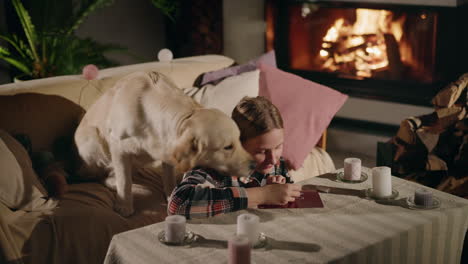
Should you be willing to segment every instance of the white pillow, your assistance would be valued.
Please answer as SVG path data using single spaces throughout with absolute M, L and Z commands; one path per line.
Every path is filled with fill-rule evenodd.
M 31 161 L 28 154 L 22 145 L 6 132 L 0 129 L 0 168 L 2 168 L 0 175 L 0 201 L 8 207 L 12 209 L 30 211 L 45 210 L 54 208 L 58 202 L 47 198 L 47 193 L 39 180 L 32 167 Z
M 253 70 L 255 71 L 246 72 L 239 75 L 228 77 L 216 85 L 208 84 L 200 88 L 192 87 L 183 91 L 205 107 L 210 108 L 217 108 L 231 117 L 232 111 L 239 101 L 245 96 L 253 97 L 258 96 L 259 88 L 259 82 L 260 70 Z

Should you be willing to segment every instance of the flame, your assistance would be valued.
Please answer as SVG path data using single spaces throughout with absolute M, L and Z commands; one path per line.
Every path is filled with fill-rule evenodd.
M 385 10 L 377 10 L 365 9 L 357 8 L 356 13 L 357 19 L 355 24 L 353 25 L 353 29 L 352 33 L 356 35 L 360 35 L 371 34 L 381 31 L 385 31 L 387 17 L 392 13 Z
M 326 34 L 323 38 L 322 48 L 319 52 L 319 58 L 322 62 L 323 69 L 330 71 L 339 71 L 345 73 L 352 74 L 359 77 L 371 77 L 374 72 L 387 68 L 389 64 L 387 56 L 387 49 L 385 35 L 391 34 L 398 43 L 401 39 L 403 34 L 402 26 L 406 18 L 403 16 L 394 21 L 392 12 L 385 10 L 363 9 L 359 7 L 356 11 L 356 20 L 353 25 L 343 18 L 337 19 L 332 26 L 328 29 Z
M 338 31 L 340 30 L 343 25 L 344 21 L 344 19 L 338 19 L 335 23 L 328 31 L 326 35 L 323 40 L 329 42 L 336 42 L 337 40 L 339 35 Z

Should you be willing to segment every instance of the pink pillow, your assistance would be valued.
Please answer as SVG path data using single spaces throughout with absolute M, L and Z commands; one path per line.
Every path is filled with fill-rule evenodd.
M 230 67 L 210 72 L 204 73 L 201 77 L 201 82 L 195 86 L 201 87 L 208 83 L 216 84 L 225 78 L 232 76 L 238 75 L 245 72 L 256 70 L 259 64 L 267 64 L 271 66 L 276 67 L 276 59 L 274 49 L 264 54 L 257 58 L 252 60 L 245 64 Z
M 307 80 L 295 75 L 261 63 L 258 68 L 261 70 L 259 95 L 267 97 L 277 106 L 281 113 L 283 118 L 285 129 L 285 138 L 283 156 L 294 170 L 301 168 L 306 157 L 316 144 L 334 116 L 348 98 L 348 96 L 330 88 L 314 82 Z

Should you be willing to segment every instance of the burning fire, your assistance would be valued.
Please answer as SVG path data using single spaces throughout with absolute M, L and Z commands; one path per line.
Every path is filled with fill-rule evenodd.
M 387 69 L 389 65 L 389 60 L 387 52 L 387 48 L 389 36 L 393 36 L 396 42 L 400 42 L 403 32 L 402 27 L 405 17 L 402 17 L 394 21 L 392 12 L 385 10 L 361 9 L 356 9 L 356 20 L 354 24 L 351 24 L 343 18 L 337 19 L 324 36 L 319 55 L 323 69 L 332 72 L 338 71 L 342 73 L 349 74 L 360 77 L 371 77 L 373 73 L 379 71 Z

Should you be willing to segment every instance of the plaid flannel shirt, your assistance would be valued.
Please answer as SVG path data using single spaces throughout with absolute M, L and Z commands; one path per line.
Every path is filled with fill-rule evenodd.
M 266 178 L 271 175 L 283 175 L 288 183 L 292 182 L 287 171 L 284 160 L 281 159 L 279 166 L 275 166 L 271 173 L 265 175 L 255 171 L 247 181 L 233 177 L 227 177 L 211 169 L 203 168 L 195 168 L 185 173 L 184 177 L 180 184 L 175 188 L 170 197 L 167 210 L 169 215 L 175 215 L 173 214 L 184 215 L 187 219 L 196 218 L 205 218 L 214 216 L 220 214 L 246 209 L 248 204 L 248 198 L 245 188 L 262 186 L 266 184 Z
M 251 187 L 258 187 L 266 185 L 267 181 L 267 178 L 272 175 L 281 175 L 285 177 L 286 179 L 286 183 L 293 183 L 293 182 L 290 176 L 287 168 L 286 163 L 282 157 L 281 156 L 279 165 L 274 167 L 270 173 L 264 174 L 255 171 L 247 178 L 246 179 L 240 178 L 239 181 L 240 186 L 248 188 Z

